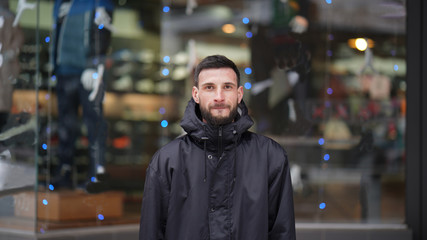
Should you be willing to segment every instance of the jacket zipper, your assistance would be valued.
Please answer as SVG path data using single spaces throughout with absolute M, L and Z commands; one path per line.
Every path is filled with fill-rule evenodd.
M 219 160 L 221 160 L 223 151 L 222 146 L 222 126 L 219 126 L 218 139 L 218 156 Z

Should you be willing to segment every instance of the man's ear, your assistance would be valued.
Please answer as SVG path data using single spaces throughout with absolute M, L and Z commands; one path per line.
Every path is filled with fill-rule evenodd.
M 198 104 L 199 104 L 199 92 L 197 87 L 195 86 L 193 86 L 192 93 L 193 100 Z
M 239 86 L 238 91 L 238 102 L 240 105 L 241 100 L 242 102 L 243 96 L 243 87 L 241 86 Z

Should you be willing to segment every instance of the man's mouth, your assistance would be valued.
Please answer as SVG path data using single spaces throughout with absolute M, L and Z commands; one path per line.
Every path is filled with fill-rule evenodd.
M 225 109 L 229 107 L 226 105 L 215 105 L 210 108 L 212 109 Z

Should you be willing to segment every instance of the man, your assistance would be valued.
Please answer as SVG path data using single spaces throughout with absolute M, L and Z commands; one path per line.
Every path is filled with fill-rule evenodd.
M 192 97 L 187 106 L 181 125 L 187 134 L 174 140 L 155 153 L 147 170 L 142 207 L 140 230 L 140 240 L 156 239 L 187 240 L 204 240 L 237 239 L 242 240 L 295 239 L 295 229 L 292 190 L 289 171 L 289 164 L 285 150 L 277 143 L 270 139 L 248 131 L 253 122 L 243 101 L 243 89 L 240 85 L 240 74 L 235 64 L 224 56 L 215 55 L 207 57 L 195 69 L 195 85 L 192 91 Z

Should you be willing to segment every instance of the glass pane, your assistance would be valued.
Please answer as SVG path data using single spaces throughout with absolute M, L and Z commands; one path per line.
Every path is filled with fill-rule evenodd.
M 176 90 L 170 82 L 164 80 L 159 53 L 160 47 L 160 2 L 134 1 L 89 0 L 91 1 L 45 1 L 40 4 L 41 11 L 40 36 L 41 42 L 40 61 L 42 81 L 40 89 L 39 98 L 47 100 L 41 111 L 39 140 L 44 147 L 39 156 L 38 227 L 37 231 L 41 233 L 59 229 L 117 225 L 139 223 L 141 202 L 145 169 L 152 155 L 165 142 L 177 135 L 170 127 L 177 119 L 175 111 L 176 105 L 173 95 Z
M 37 43 L 35 39 L 36 29 L 34 24 L 37 20 L 37 13 L 35 9 L 35 4 L 31 3 L 24 8 L 22 4 L 18 6 L 18 1 L 0 1 L 0 228 L 15 230 L 15 229 L 34 231 L 35 223 L 36 203 L 34 191 L 36 182 L 36 172 L 37 152 L 42 150 L 37 143 L 37 127 L 38 107 L 36 103 L 37 95 Z
M 0 36 L 24 36 L 12 41 L 19 51 L 3 51 L 10 45 L 1 42 L 2 65 L 14 64 L 0 79 L 1 104 L 9 105 L 1 111 L 0 152 L 0 226 L 44 232 L 59 229 L 138 223 L 146 168 L 156 150 L 183 132 L 179 125 L 185 107 L 191 95 L 192 71 L 198 61 L 211 54 L 223 54 L 235 61 L 241 71 L 245 101 L 255 122 L 251 130 L 272 137 L 286 148 L 290 159 L 297 222 L 404 223 L 405 100 L 406 88 L 405 5 L 403 1 L 358 0 L 340 1 L 316 0 L 282 1 L 278 0 L 240 1 L 129 1 L 92 0 L 88 1 L 39 1 L 39 22 L 36 9 L 25 9 L 20 17 L 19 25 L 22 33 L 9 30 Z M 9 0 L 11 12 L 17 14 L 18 0 Z M 34 193 L 35 179 L 38 179 L 38 191 Z M 8 22 L 1 20 L 3 31 Z
M 191 5 L 191 1 L 178 1 L 164 2 L 162 16 L 161 57 L 170 57 L 171 63 L 183 55 L 187 56 L 186 67 L 191 70 L 198 61 L 211 54 L 223 54 L 236 62 L 242 74 L 244 89 L 244 99 L 255 122 L 252 131 L 270 136 L 286 148 L 292 165 L 291 172 L 294 190 L 296 222 L 385 223 L 403 223 L 405 202 L 404 175 L 404 155 L 406 71 L 405 53 L 405 1 L 341 1 L 309 0 L 289 1 L 271 0 L 266 1 L 197 1 L 197 6 Z M 192 84 L 192 76 L 188 75 L 183 83 L 185 96 L 180 102 L 181 116 L 189 98 Z M 168 70 L 174 70 L 178 67 L 174 64 L 167 64 Z

